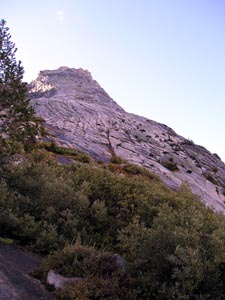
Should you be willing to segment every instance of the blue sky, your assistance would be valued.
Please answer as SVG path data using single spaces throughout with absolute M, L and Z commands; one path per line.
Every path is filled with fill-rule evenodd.
M 47 69 L 53 69 L 63 66 L 88 69 L 99 83 L 117 103 L 130 112 L 144 116 L 172 127 L 177 133 L 205 147 L 212 152 L 217 154 L 225 161 L 225 54 L 225 0 L 87 0 L 46 0 L 32 1 L 2 0 L 0 17 L 6 20 L 11 32 L 12 38 L 18 48 L 17 58 L 21 60 L 25 70 L 25 79 L 29 81 L 35 78 L 40 70 Z

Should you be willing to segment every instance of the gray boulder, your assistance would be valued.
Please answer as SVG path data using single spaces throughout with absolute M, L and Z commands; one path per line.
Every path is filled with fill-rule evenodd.
M 66 285 L 70 283 L 74 283 L 73 284 L 80 282 L 82 279 L 78 277 L 68 278 L 56 273 L 54 270 L 50 270 L 48 273 L 47 278 L 47 282 L 49 285 L 53 285 L 56 289 L 62 288 L 61 289 L 65 288 Z

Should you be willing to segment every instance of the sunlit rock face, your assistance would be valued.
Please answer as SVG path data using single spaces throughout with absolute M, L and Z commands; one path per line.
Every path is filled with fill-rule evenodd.
M 225 215 L 225 165 L 216 154 L 212 154 L 202 146 L 195 145 L 192 141 L 186 139 L 177 134 L 169 127 L 146 118 L 125 112 L 100 86 L 92 77 L 89 71 L 81 69 L 72 69 L 65 66 L 53 71 L 47 70 L 41 71 L 37 79 L 30 84 L 30 93 L 37 115 L 43 118 L 54 139 L 58 144 L 68 147 L 76 147 L 88 153 L 96 159 L 110 161 L 112 154 L 120 157 L 125 160 L 142 166 L 159 175 L 166 184 L 175 189 L 179 188 L 182 182 L 188 182 L 194 193 L 200 196 L 207 205 L 212 207 L 217 211 L 222 211 Z

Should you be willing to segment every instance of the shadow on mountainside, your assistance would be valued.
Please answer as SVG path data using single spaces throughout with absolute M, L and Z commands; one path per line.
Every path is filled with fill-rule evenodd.
M 53 299 L 53 297 L 38 280 L 31 277 L 29 273 L 40 264 L 41 258 L 17 246 L 13 245 L 6 245 L 0 243 L 0 299 L 3 300 L 48 300 Z

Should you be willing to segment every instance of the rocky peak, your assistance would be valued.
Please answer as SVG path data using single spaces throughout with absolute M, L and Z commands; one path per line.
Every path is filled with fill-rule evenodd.
M 125 160 L 142 166 L 159 175 L 168 186 L 177 189 L 184 182 L 188 182 L 194 193 L 200 196 L 205 203 L 216 210 L 225 213 L 225 165 L 216 154 L 212 154 L 206 149 L 179 135 L 169 127 L 146 118 L 125 112 L 117 103 L 113 101 L 92 77 L 90 73 L 82 69 L 72 69 L 65 67 L 52 71 L 47 70 L 40 72 L 38 78 L 30 84 L 31 95 L 37 115 L 43 118 L 54 139 L 58 144 L 68 147 L 76 147 L 88 153 L 97 159 L 108 161 L 115 155 Z
M 78 69 L 66 67 L 59 67 L 57 70 L 45 70 L 40 72 L 36 80 L 32 81 L 29 87 L 30 91 L 30 98 L 46 98 L 54 96 L 57 94 L 57 98 L 58 97 L 62 96 L 64 101 L 77 100 L 81 100 L 86 102 L 90 102 L 97 103 L 101 105 L 106 105 L 115 107 L 115 104 L 119 109 L 119 107 L 100 86 L 92 77 L 90 72 L 81 68 Z

